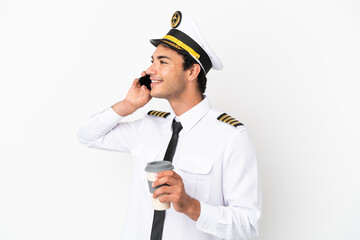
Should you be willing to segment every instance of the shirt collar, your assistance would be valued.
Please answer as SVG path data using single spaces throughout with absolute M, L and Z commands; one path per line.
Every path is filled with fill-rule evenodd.
M 182 116 L 177 116 L 172 112 L 175 116 L 175 120 L 181 122 L 184 131 L 187 132 L 200 121 L 200 119 L 206 115 L 210 110 L 211 109 L 211 105 L 207 97 L 205 96 L 204 95 L 204 99 L 199 103 L 189 110 L 181 115 Z

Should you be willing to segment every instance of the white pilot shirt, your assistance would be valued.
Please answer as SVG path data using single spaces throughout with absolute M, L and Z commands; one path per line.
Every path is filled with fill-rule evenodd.
M 217 117 L 223 113 L 213 108 L 205 96 L 204 100 L 185 113 L 178 117 L 183 127 L 180 133 L 176 151 L 173 159 L 174 171 L 182 177 L 187 194 L 200 201 L 201 211 L 199 219 L 195 222 L 184 214 L 175 211 L 172 207 L 166 211 L 162 240 L 186 240 L 245 239 L 252 239 L 258 235 L 258 226 L 261 210 L 261 198 L 259 188 L 258 173 L 255 152 L 244 126 L 235 127 L 227 123 L 217 120 Z M 79 141 L 89 147 L 131 153 L 134 161 L 132 172 L 131 193 L 127 215 L 123 229 L 123 240 L 131 239 L 142 240 L 150 238 L 153 215 L 153 207 L 144 169 L 148 162 L 163 160 L 172 132 L 172 124 L 175 114 L 171 114 L 165 118 L 146 114 L 142 119 L 127 123 L 124 118 L 115 113 L 111 107 L 104 111 L 93 115 L 78 132 Z

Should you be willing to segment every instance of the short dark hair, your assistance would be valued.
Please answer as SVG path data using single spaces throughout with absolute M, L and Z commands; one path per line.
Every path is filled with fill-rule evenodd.
M 159 43 L 162 44 L 164 46 L 169 48 L 175 51 L 182 56 L 184 61 L 183 64 L 183 69 L 184 71 L 190 69 L 194 64 L 198 64 L 200 65 L 191 55 L 183 49 L 179 50 L 172 47 L 164 43 Z M 201 70 L 198 75 L 197 80 L 198 86 L 201 93 L 204 94 L 205 90 L 206 90 L 207 78 L 205 73 L 202 67 L 200 66 L 201 68 Z
M 200 71 L 198 76 L 197 79 L 199 89 L 202 94 L 205 92 L 206 88 L 207 80 L 206 75 L 204 71 L 200 65 L 201 69 L 201 71 Z M 183 61 L 183 70 L 187 70 L 191 68 L 194 64 L 199 64 L 195 59 L 188 54 L 179 53 L 183 56 L 184 63 Z

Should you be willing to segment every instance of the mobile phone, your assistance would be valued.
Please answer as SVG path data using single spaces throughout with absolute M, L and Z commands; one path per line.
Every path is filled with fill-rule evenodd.
M 151 90 L 151 86 L 150 86 L 151 84 L 150 75 L 147 75 L 143 76 L 139 78 L 139 82 L 141 86 L 144 85 L 150 90 Z

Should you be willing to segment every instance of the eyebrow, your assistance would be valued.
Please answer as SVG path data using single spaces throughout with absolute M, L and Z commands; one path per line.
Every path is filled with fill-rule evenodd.
M 155 57 L 159 60 L 164 58 L 167 59 L 171 60 L 169 57 L 165 56 L 161 56 L 163 55 Z M 151 55 L 151 59 L 154 59 L 153 55 L 152 57 Z

